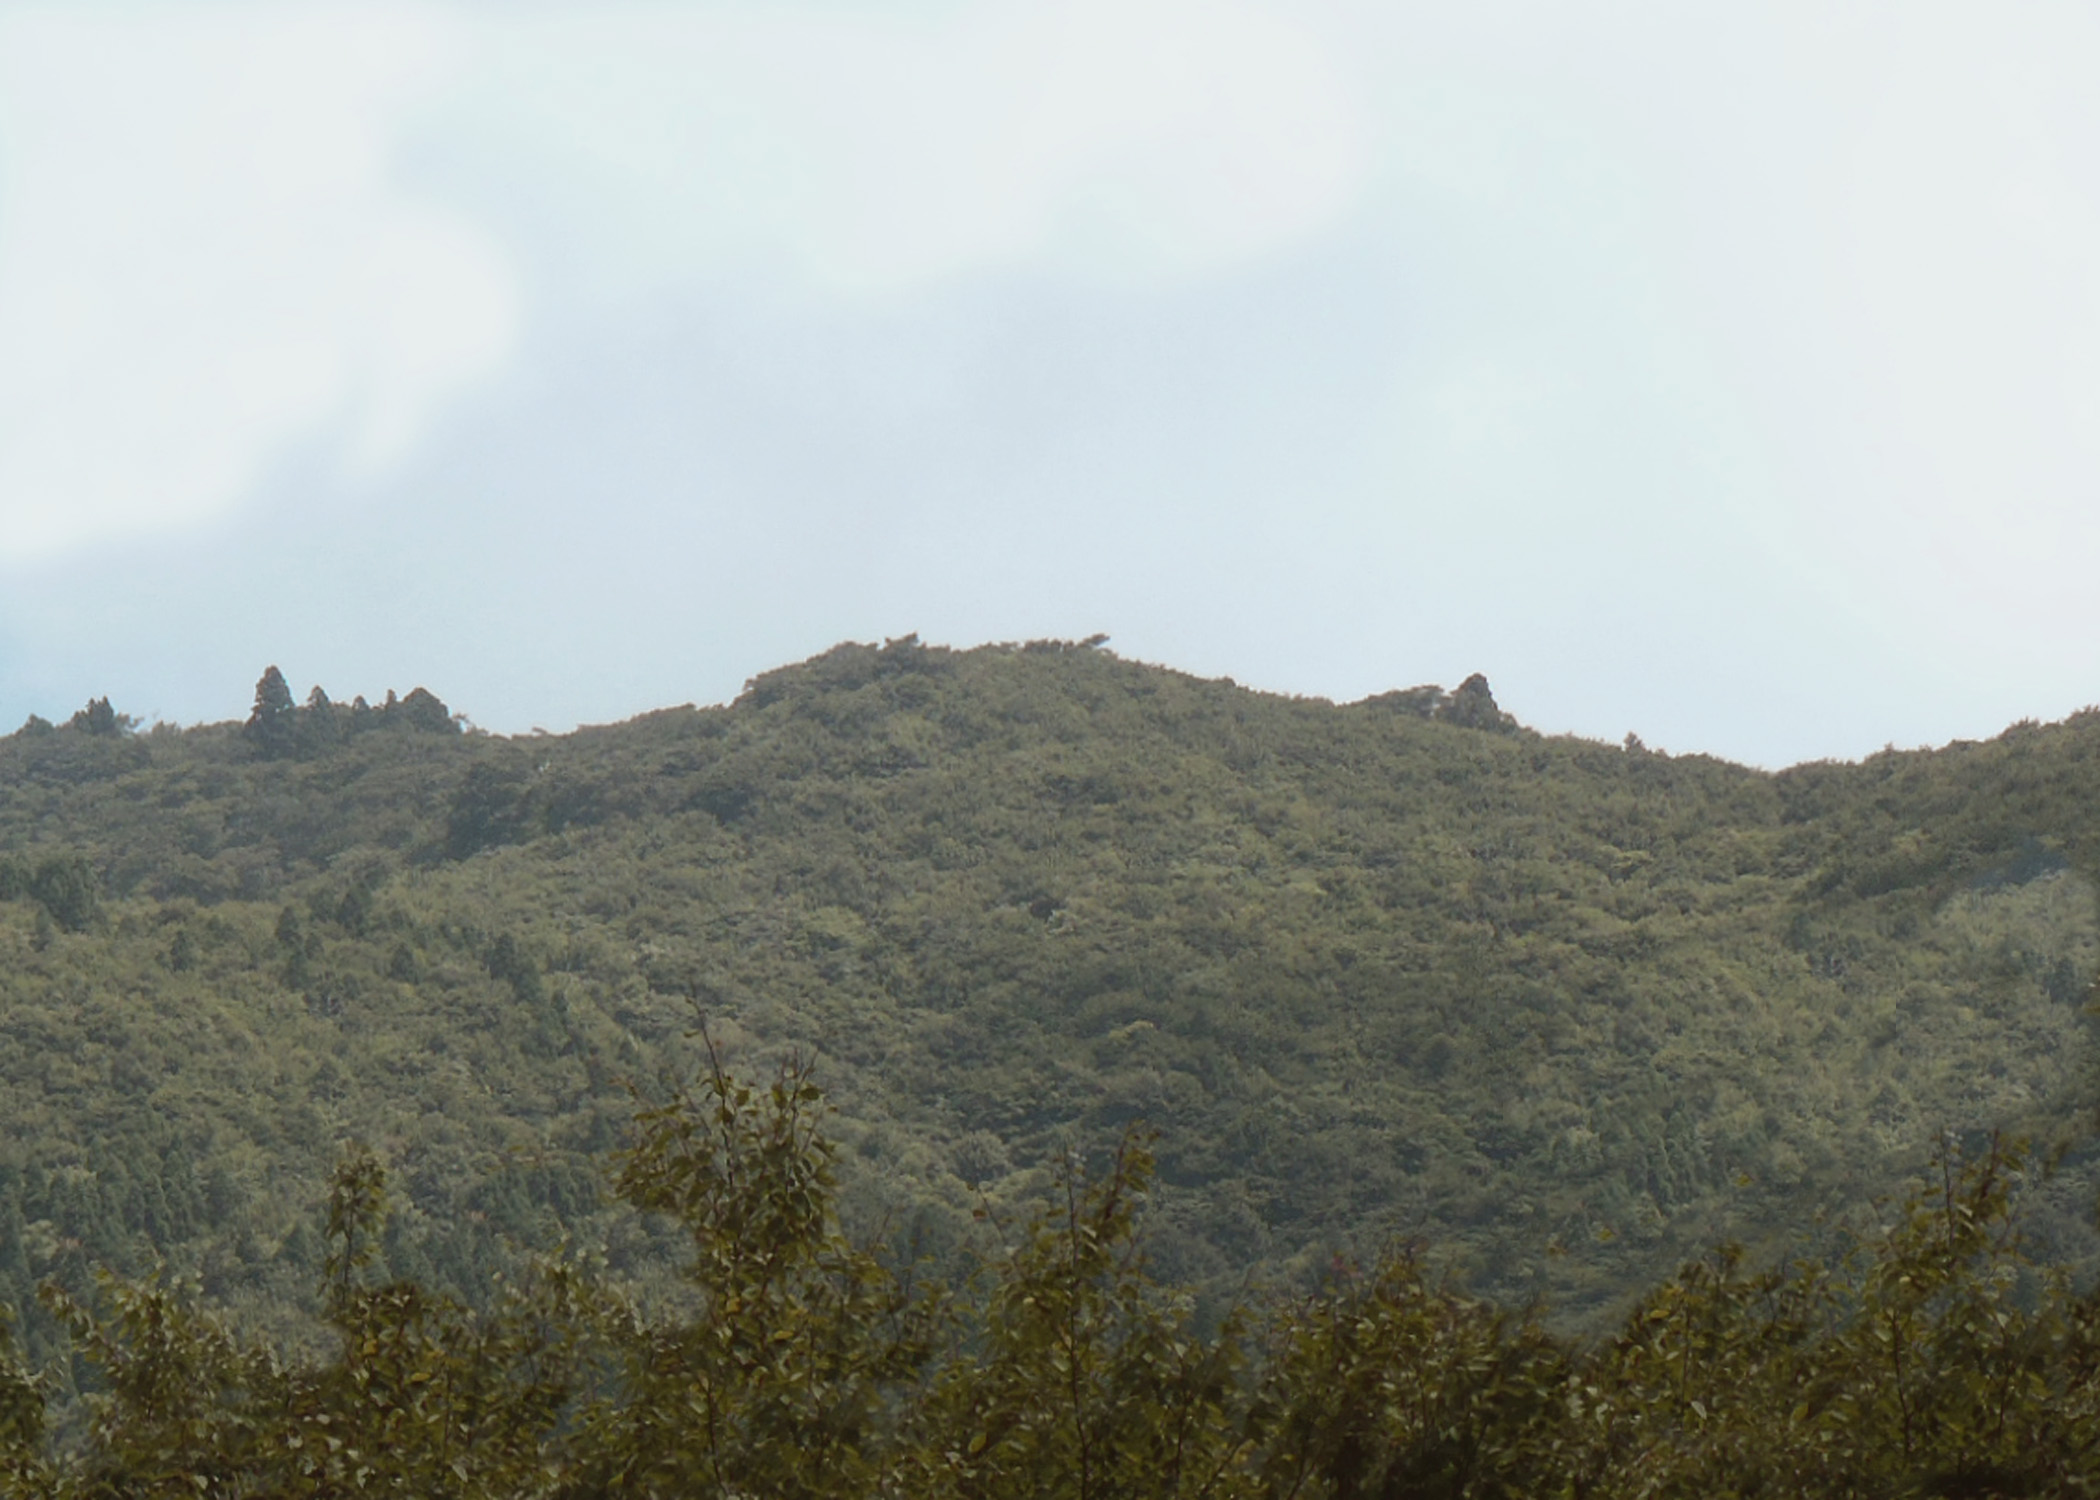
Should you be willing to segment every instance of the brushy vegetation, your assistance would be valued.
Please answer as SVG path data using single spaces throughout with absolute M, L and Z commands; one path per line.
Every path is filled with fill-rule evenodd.
M 1190 1290 L 1209 1329 L 1252 1276 L 1299 1288 L 1405 1241 L 1503 1307 L 1547 1306 L 1556 1331 L 1608 1329 L 1670 1267 L 1735 1238 L 1758 1265 L 1831 1250 L 1918 1177 L 1931 1141 L 2009 1130 L 2070 1149 L 2022 1211 L 2038 1260 L 2089 1265 L 2096 1172 L 2079 1127 L 2093 1102 L 2087 989 L 2100 962 L 2100 716 L 2016 727 L 1992 742 L 1776 773 L 1527 731 L 1500 711 L 1483 681 L 1338 705 L 1266 696 L 1058 643 L 952 652 L 907 641 L 840 649 L 756 679 L 739 701 L 555 737 L 467 733 L 429 692 L 340 705 L 266 674 L 247 723 L 139 730 L 105 701 L 0 740 L 0 1276 L 27 1360 L 70 1399 L 66 1329 L 33 1292 L 47 1278 L 86 1298 L 96 1264 L 136 1277 L 162 1259 L 245 1332 L 291 1350 L 320 1348 L 326 1242 L 312 1218 L 343 1140 L 370 1140 L 397 1186 L 373 1271 L 490 1310 L 535 1256 L 567 1240 L 639 1295 L 675 1300 L 677 1235 L 602 1191 L 597 1163 L 627 1127 L 629 1094 L 693 1064 L 683 1034 L 698 1006 L 733 1064 L 796 1047 L 820 1058 L 834 1100 L 845 1222 L 953 1270 L 992 1246 L 977 1208 L 1016 1223 L 1053 1196 L 1060 1162 L 1107 1148 L 1140 1117 L 1162 1131 L 1147 1242 L 1161 1278 Z
M 1057 1208 L 1037 1215 L 965 1290 L 918 1284 L 839 1227 L 833 1157 L 807 1071 L 790 1065 L 764 1090 L 737 1082 L 714 1063 L 699 1092 L 643 1114 L 617 1183 L 633 1207 L 672 1219 L 687 1238 L 680 1305 L 648 1308 L 574 1258 L 552 1257 L 481 1312 L 412 1281 L 374 1276 L 387 1213 L 383 1174 L 369 1154 L 352 1154 L 335 1173 L 323 1275 L 332 1349 L 288 1362 L 160 1282 L 108 1284 L 90 1306 L 49 1290 L 94 1379 L 85 1432 L 50 1442 L 37 1378 L 14 1361 L 0 1368 L 0 1494 L 42 1499 L 386 1496 L 490 1500 L 572 1497 L 952 1497 L 956 1500 L 1331 1497 L 2080 1495 L 2100 1484 L 2100 1304 L 2027 1265 L 2011 1220 L 2023 1157 L 1994 1141 L 1973 1161 L 1941 1160 L 1941 1186 L 1843 1258 L 1749 1273 L 1731 1251 L 1691 1264 L 1639 1302 L 1616 1335 L 1581 1345 L 1439 1286 L 1406 1254 L 1334 1269 L 1315 1292 L 1233 1312 L 1207 1333 L 1189 1296 L 1149 1276 L 1135 1230 L 1154 1161 L 1131 1135 L 1091 1181 L 1067 1174 Z

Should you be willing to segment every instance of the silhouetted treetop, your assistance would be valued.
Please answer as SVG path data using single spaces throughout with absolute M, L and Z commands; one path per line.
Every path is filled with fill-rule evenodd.
M 69 728 L 99 737 L 114 737 L 129 731 L 137 722 L 129 715 L 119 715 L 114 710 L 107 696 L 92 700 L 72 716 L 68 723 Z
M 292 754 L 297 748 L 296 718 L 297 710 L 292 692 L 279 668 L 273 664 L 268 667 L 256 684 L 253 709 L 244 727 L 244 733 L 249 743 L 265 758 L 276 758 Z

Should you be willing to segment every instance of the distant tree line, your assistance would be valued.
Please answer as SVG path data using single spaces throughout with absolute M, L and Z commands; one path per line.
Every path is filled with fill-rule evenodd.
M 356 733 L 378 727 L 401 727 L 429 733 L 460 734 L 460 720 L 437 696 L 418 686 L 402 698 L 390 689 L 383 703 L 374 707 L 361 694 L 347 704 L 335 704 L 320 685 L 313 686 L 304 705 L 298 704 L 280 669 L 273 663 L 257 682 L 253 710 L 242 728 L 249 744 L 264 758 L 305 757 L 326 752 Z M 67 730 L 98 738 L 114 738 L 134 733 L 140 721 L 133 715 L 116 712 L 107 696 L 92 699 L 60 726 L 36 714 L 30 714 L 17 734 L 37 737 Z
M 112 738 L 128 734 L 135 730 L 138 722 L 134 716 L 116 712 L 108 696 L 91 700 L 67 720 L 63 728 L 99 738 Z M 21 733 L 36 735 L 55 733 L 59 727 L 32 713 L 22 726 Z
M 459 734 L 460 722 L 440 699 L 420 686 L 401 699 L 390 689 L 384 703 L 374 708 L 361 694 L 346 705 L 335 704 L 320 685 L 313 686 L 304 705 L 299 705 L 278 666 L 270 665 L 256 685 L 254 707 L 242 731 L 258 755 L 270 759 L 306 757 L 325 753 L 352 736 L 375 728 L 398 727 L 434 734 Z

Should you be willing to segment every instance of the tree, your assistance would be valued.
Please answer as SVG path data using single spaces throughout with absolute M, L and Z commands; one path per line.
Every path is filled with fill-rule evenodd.
M 524 841 L 540 830 L 535 825 L 531 778 L 523 765 L 480 762 L 470 767 L 453 798 L 447 824 L 446 852 L 452 859 L 464 859 L 481 850 Z
M 68 722 L 67 727 L 100 737 L 115 737 L 133 728 L 136 722 L 130 715 L 120 715 L 115 712 L 108 697 L 91 700 L 85 707 L 77 711 Z
M 279 668 L 273 664 L 268 667 L 256 686 L 254 707 L 243 732 L 264 758 L 280 758 L 295 752 L 297 745 L 297 711 L 293 694 Z
M 53 854 L 40 860 L 28 878 L 26 893 L 39 902 L 55 921 L 69 932 L 83 932 L 91 925 L 99 910 L 100 884 L 93 864 L 83 856 L 72 854 Z
M 335 747 L 343 736 L 337 709 L 318 683 L 311 691 L 304 706 L 295 714 L 296 738 L 303 755 L 319 755 Z
M 395 705 L 404 723 L 418 731 L 441 734 L 457 734 L 461 732 L 458 721 L 442 701 L 426 689 L 417 686 Z
M 610 1392 L 583 1410 L 576 1494 L 651 1497 L 722 1495 L 805 1497 L 878 1493 L 895 1451 L 892 1436 L 899 1406 L 934 1351 L 938 1307 L 915 1294 L 867 1248 L 850 1242 L 838 1227 L 832 1145 L 821 1132 L 821 1096 L 801 1064 L 785 1064 L 769 1088 L 756 1089 L 729 1076 L 709 1040 L 711 1067 L 699 1097 L 683 1094 L 669 1107 L 643 1111 L 617 1181 L 621 1196 L 640 1209 L 674 1217 L 690 1235 L 693 1256 L 684 1273 L 703 1304 L 697 1317 L 653 1322 L 627 1309 L 607 1322 L 622 1368 Z
M 1187 1500 L 1248 1494 L 1239 1484 L 1258 1446 L 1244 1409 L 1242 1314 L 1230 1312 L 1213 1338 L 1198 1332 L 1193 1296 L 1159 1287 L 1146 1272 L 1137 1218 L 1154 1176 L 1154 1161 L 1142 1131 L 1127 1133 L 1105 1172 L 1089 1181 L 1074 1160 L 1062 1174 L 1062 1204 L 1037 1216 L 996 1270 L 973 1353 L 949 1360 L 928 1397 L 917 1442 L 905 1456 L 920 1469 L 904 1487 L 906 1492 L 959 1500 Z

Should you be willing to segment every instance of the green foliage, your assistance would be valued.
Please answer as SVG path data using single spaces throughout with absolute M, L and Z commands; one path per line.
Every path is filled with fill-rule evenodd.
M 1139 1117 L 1162 1130 L 1149 1254 L 1160 1276 L 1191 1289 L 1204 1327 L 1252 1273 L 1300 1290 L 1402 1238 L 1430 1244 L 1431 1273 L 1508 1306 L 1549 1305 L 1555 1331 L 1602 1330 L 1669 1268 L 1730 1237 L 1768 1260 L 1814 1224 L 1819 1252 L 1918 1167 L 1920 1141 L 2002 1127 L 2055 1140 L 2093 1104 L 2088 984 L 2100 969 L 2100 806 L 2089 796 L 2100 716 L 2016 729 L 1992 743 L 1769 773 L 1530 732 L 1507 720 L 1484 685 L 1410 690 L 1346 706 L 1261 695 L 1050 641 L 956 653 L 910 640 L 839 649 L 756 679 L 736 704 L 516 740 L 466 732 L 434 697 L 269 696 L 293 727 L 285 753 L 262 757 L 239 723 L 106 736 L 46 725 L 0 744 L 0 1292 L 38 1369 L 60 1334 L 30 1289 L 48 1275 L 85 1297 L 91 1260 L 137 1275 L 159 1258 L 246 1331 L 311 1338 L 326 1311 L 309 1290 L 321 1250 L 297 1207 L 321 1197 L 342 1140 L 383 1145 L 402 1200 L 379 1246 L 382 1268 L 479 1308 L 565 1238 L 653 1296 L 669 1294 L 678 1235 L 599 1191 L 593 1162 L 619 1135 L 628 1081 L 683 1066 L 696 1001 L 730 1063 L 794 1047 L 823 1060 L 836 1108 L 842 1222 L 927 1251 L 951 1281 L 1044 1201 L 1070 1152 L 1098 1160 Z M 2100 1156 L 2081 1146 L 2023 1212 L 2042 1259 L 2090 1270 L 2100 1258 L 2084 1207 L 2100 1184 Z
M 46 854 L 32 862 L 27 859 L 0 857 L 0 900 L 30 900 L 36 902 L 51 919 L 69 932 L 85 932 L 99 911 L 100 884 L 92 862 L 79 854 Z
M 1434 1285 L 1418 1257 L 1393 1253 L 1364 1273 L 1342 1266 L 1330 1291 L 1289 1305 L 1275 1323 L 1272 1360 L 1256 1407 L 1267 1435 L 1259 1472 L 1269 1493 L 1340 1495 L 1526 1495 L 1552 1492 L 1545 1478 L 1562 1464 L 1568 1437 L 1568 1394 L 1581 1388 L 1573 1354 L 1536 1325 Z
M 1134 1231 L 1139 1200 L 1152 1179 L 1153 1159 L 1139 1138 L 1126 1136 L 1104 1178 L 1089 1185 L 1068 1169 L 1061 1208 L 1025 1229 L 1021 1244 L 996 1267 L 977 1338 L 935 1381 L 921 1419 L 927 1437 L 907 1487 L 911 1493 L 963 1497 L 1191 1497 L 1218 1493 L 1252 1451 L 1242 1418 L 1240 1316 L 1231 1314 L 1216 1339 L 1198 1336 L 1189 1294 L 1167 1295 L 1145 1275 Z
M 244 728 L 245 735 L 260 755 L 273 758 L 292 754 L 298 745 L 297 708 L 291 689 L 277 665 L 268 667 L 256 686 L 254 706 Z
M 47 1430 L 45 1394 L 37 1377 L 24 1364 L 14 1340 L 11 1317 L 0 1317 L 0 1494 L 28 1494 L 51 1484 L 51 1467 L 45 1456 Z
M 352 736 L 377 728 L 400 728 L 437 735 L 459 735 L 460 723 L 441 700 L 420 686 L 401 699 L 389 692 L 384 706 L 375 710 L 360 696 L 347 707 L 335 704 L 323 688 L 316 684 L 302 707 L 296 703 L 291 688 L 278 667 L 272 664 L 256 685 L 254 707 L 241 732 L 256 755 L 264 759 L 309 758 L 330 754 Z
M 551 1439 L 572 1391 L 577 1333 L 559 1279 L 479 1316 L 412 1282 L 361 1283 L 385 1211 L 383 1174 L 369 1155 L 354 1152 L 339 1171 L 329 1211 L 328 1320 L 339 1342 L 335 1358 L 319 1364 L 292 1364 L 196 1306 L 193 1297 L 159 1281 L 106 1283 L 94 1309 L 47 1285 L 46 1299 L 72 1332 L 75 1356 L 95 1370 L 100 1390 L 88 1397 L 92 1419 L 82 1440 L 46 1453 L 24 1442 L 16 1494 L 48 1496 L 219 1496 L 328 1497 L 354 1495 L 521 1497 L 551 1494 Z
M 129 732 L 136 727 L 136 722 L 130 715 L 117 714 L 107 696 L 92 700 L 72 716 L 67 727 L 85 734 L 101 737 L 114 737 Z
M 9 1351 L 0 1351 L 0 1497 L 544 1497 L 1015 1497 L 1353 1500 L 1357 1497 L 2073 1495 L 2100 1484 L 2100 1302 L 2027 1264 L 2015 1229 L 2014 1200 L 2031 1182 L 2023 1149 L 1992 1140 L 1971 1160 L 1946 1155 L 1892 1226 L 1837 1257 L 1752 1272 L 1733 1248 L 1691 1264 L 1639 1302 L 1614 1337 L 1582 1344 L 1433 1284 L 1420 1259 L 1396 1252 L 1363 1271 L 1338 1263 L 1325 1287 L 1197 1327 L 1190 1296 L 1152 1281 L 1140 1250 L 1152 1157 L 1134 1134 L 1093 1179 L 1076 1169 L 967 1299 L 917 1289 L 839 1229 L 835 1157 L 806 1068 L 788 1065 L 763 1089 L 732 1078 L 711 1045 L 702 1089 L 641 1113 L 617 1183 L 635 1208 L 672 1217 L 688 1237 L 690 1297 L 648 1308 L 584 1261 L 551 1258 L 480 1313 L 411 1280 L 376 1275 L 389 1204 L 378 1159 L 353 1149 L 334 1175 L 324 1283 L 333 1351 L 295 1359 L 243 1337 L 164 1279 L 106 1280 L 91 1305 L 46 1288 L 93 1383 L 85 1429 L 55 1437 L 46 1430 L 43 1387 Z
M 621 1357 L 611 1389 L 583 1411 L 578 1467 L 582 1493 L 645 1496 L 740 1494 L 790 1497 L 873 1491 L 898 1391 L 907 1387 L 930 1355 L 934 1305 L 916 1298 L 871 1251 L 848 1242 L 836 1223 L 831 1147 L 817 1131 L 818 1093 L 802 1068 L 788 1067 L 762 1092 L 729 1077 L 712 1049 L 704 1094 L 641 1113 L 637 1142 L 622 1159 L 619 1190 L 635 1207 L 673 1217 L 689 1234 L 692 1256 L 683 1269 L 700 1302 L 689 1316 L 657 1323 L 626 1307 L 610 1330 Z

